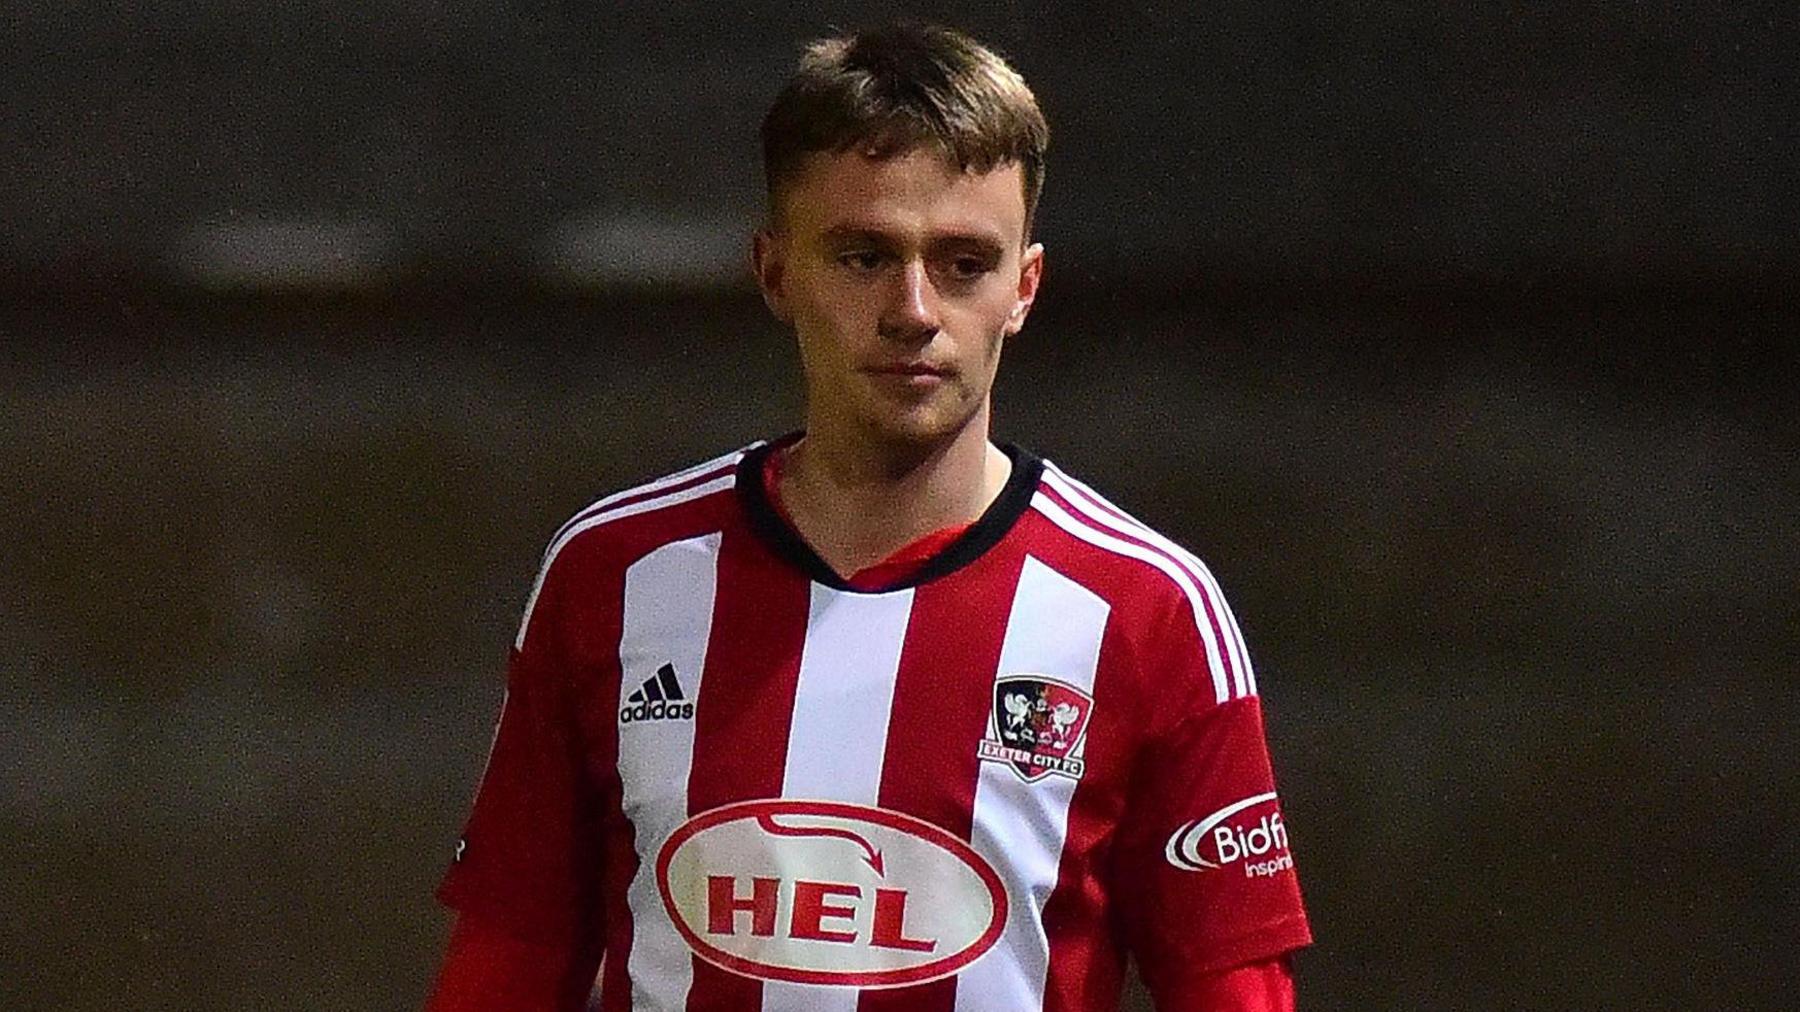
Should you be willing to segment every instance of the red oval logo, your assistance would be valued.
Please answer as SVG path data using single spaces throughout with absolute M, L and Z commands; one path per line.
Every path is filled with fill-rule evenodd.
M 897 812 L 840 802 L 781 799 L 736 803 L 696 815 L 677 829 L 661 847 L 655 866 L 660 894 L 672 922 L 696 955 L 729 971 L 767 980 L 875 988 L 914 984 L 954 974 L 986 952 L 1000 938 L 1009 902 L 997 873 L 969 844 L 933 824 Z

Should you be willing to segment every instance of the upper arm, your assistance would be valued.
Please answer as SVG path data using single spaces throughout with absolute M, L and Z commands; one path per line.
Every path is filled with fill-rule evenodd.
M 1120 902 L 1121 924 L 1147 985 L 1160 1002 L 1171 1002 L 1224 970 L 1277 957 L 1311 941 L 1267 746 L 1261 700 L 1253 690 L 1236 694 L 1236 678 L 1224 679 L 1233 692 L 1221 703 L 1216 693 L 1220 649 L 1209 649 L 1192 612 L 1174 615 L 1138 650 L 1146 692 L 1166 696 L 1159 720 L 1151 724 L 1135 760 L 1129 798 L 1116 841 L 1112 871 Z
M 1289 957 L 1283 955 L 1239 966 L 1214 974 L 1197 976 L 1166 986 L 1156 997 L 1158 1012 L 1293 1012 L 1296 1003 L 1294 986 Z
M 437 893 L 444 903 L 521 937 L 552 944 L 575 945 L 601 936 L 601 801 L 587 769 L 587 758 L 571 692 L 572 675 L 559 638 L 557 584 L 554 574 L 543 586 L 529 634 L 508 655 L 506 691 L 488 759 L 457 854 Z
M 541 943 L 522 939 L 477 916 L 464 915 L 455 924 L 426 1012 L 578 1012 L 586 1007 L 599 963 L 598 948 Z

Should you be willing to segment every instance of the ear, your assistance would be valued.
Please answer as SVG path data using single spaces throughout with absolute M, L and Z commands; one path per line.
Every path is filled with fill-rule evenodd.
M 752 246 L 752 268 L 765 303 L 776 317 L 783 322 L 791 322 L 792 318 L 785 289 L 785 259 L 787 252 L 785 240 L 765 226 L 755 233 Z
M 1025 250 L 1020 262 L 1020 270 L 1014 306 L 1006 322 L 1004 333 L 1008 336 L 1018 333 L 1023 326 L 1037 295 L 1042 277 L 1044 249 L 1041 244 L 1034 243 Z

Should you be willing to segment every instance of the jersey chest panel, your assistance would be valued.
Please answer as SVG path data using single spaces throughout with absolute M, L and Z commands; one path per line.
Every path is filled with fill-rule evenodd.
M 637 933 L 631 956 L 634 980 L 659 979 L 671 994 L 691 983 L 681 965 L 689 952 L 777 988 L 835 982 L 866 986 L 959 974 L 959 993 L 1000 1000 L 1046 968 L 1043 905 L 1058 882 L 1076 789 L 1089 775 L 1089 732 L 1108 605 L 1092 592 L 1024 553 L 925 586 L 878 594 L 845 591 L 803 580 L 787 585 L 731 557 L 730 541 L 711 535 L 665 545 L 632 565 L 623 586 L 616 730 L 622 817 L 629 822 L 639 862 L 627 892 Z

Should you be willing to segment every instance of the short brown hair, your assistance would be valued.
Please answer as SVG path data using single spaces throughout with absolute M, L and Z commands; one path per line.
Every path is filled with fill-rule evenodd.
M 1003 59 L 968 36 L 947 27 L 902 23 L 854 34 L 817 40 L 806 47 L 796 70 L 765 116 L 761 129 L 765 177 L 772 216 L 777 211 L 779 188 L 797 172 L 805 157 L 816 152 L 841 153 L 857 146 L 876 159 L 901 154 L 923 145 L 933 145 L 965 171 L 986 172 L 1010 162 L 1022 166 L 1027 238 L 1041 191 L 1049 131 L 1035 97 L 1022 78 Z

